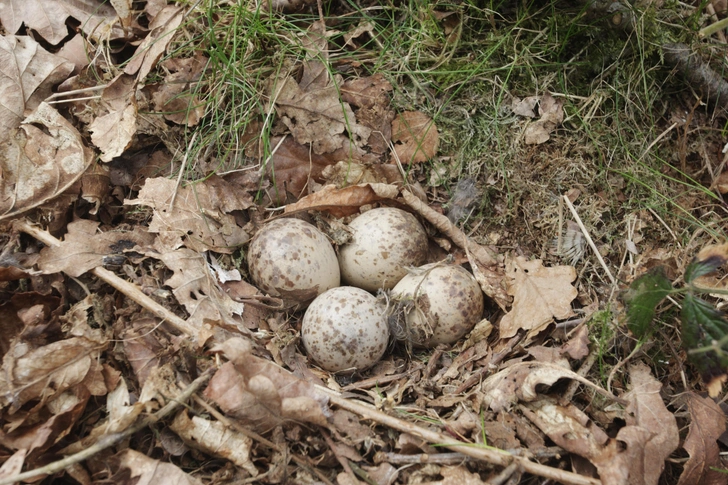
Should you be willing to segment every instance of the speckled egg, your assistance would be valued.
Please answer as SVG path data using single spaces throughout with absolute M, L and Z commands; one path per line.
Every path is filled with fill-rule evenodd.
M 299 219 L 287 218 L 272 221 L 264 226 L 256 235 L 251 242 L 247 256 L 250 275 L 254 283 L 263 291 L 272 296 L 282 297 L 287 304 L 299 304 L 304 306 L 323 292 L 340 284 L 340 271 L 335 251 L 325 235 L 313 225 Z
M 452 344 L 470 331 L 481 319 L 484 307 L 483 295 L 480 287 L 474 277 L 461 266 L 436 263 L 418 268 L 403 278 L 393 289 L 391 293 L 392 305 L 390 323 L 395 338 L 411 342 L 414 346 L 431 348 L 439 344 Z
M 339 248 L 339 262 L 343 283 L 373 292 L 381 288 L 392 289 L 407 272 L 406 267 L 419 266 L 427 260 L 428 239 L 424 228 L 412 214 L 396 208 L 376 208 L 363 213 L 349 224 L 352 235 L 351 242 Z
M 301 334 L 304 347 L 309 356 L 322 368 L 331 372 L 362 370 L 372 366 L 381 359 L 387 347 L 389 336 L 385 305 L 369 293 L 359 288 L 343 286 L 328 290 L 313 301 L 305 312 L 302 322 Z

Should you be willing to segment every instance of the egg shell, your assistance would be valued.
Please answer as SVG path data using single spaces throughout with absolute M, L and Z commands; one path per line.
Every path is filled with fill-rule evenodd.
M 306 311 L 302 320 L 301 336 L 307 354 L 324 369 L 332 372 L 362 370 L 370 367 L 380 360 L 387 348 L 389 336 L 389 329 L 386 319 L 386 306 L 371 294 L 359 288 L 344 286 L 328 290 L 313 301 Z
M 392 289 L 407 272 L 406 267 L 419 266 L 427 260 L 428 239 L 424 228 L 412 214 L 396 208 L 377 208 L 367 211 L 356 218 L 348 225 L 353 237 L 349 243 L 339 248 L 339 262 L 343 283 L 373 292 L 381 288 Z
M 476 280 L 467 270 L 460 266 L 437 263 L 423 266 L 403 278 L 394 288 L 391 293 L 395 311 L 398 307 L 403 310 L 406 326 L 404 332 L 396 332 L 399 338 L 409 340 L 415 346 L 431 348 L 437 345 L 454 343 L 470 331 L 481 319 L 484 307 L 484 301 L 482 291 Z
M 287 304 L 306 304 L 325 291 L 340 285 L 340 271 L 335 251 L 325 235 L 313 225 L 299 219 L 287 218 L 270 221 L 256 234 L 249 247 L 248 256 L 249 272 L 254 283 L 263 291 L 273 296 L 282 297 Z

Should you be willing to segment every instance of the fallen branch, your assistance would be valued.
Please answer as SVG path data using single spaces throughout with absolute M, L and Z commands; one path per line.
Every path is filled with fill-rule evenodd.
M 0 485 L 7 485 L 45 475 L 50 475 L 62 471 L 70 466 L 81 462 L 109 447 L 163 419 L 179 407 L 202 387 L 212 375 L 214 368 L 210 368 L 196 379 L 175 398 L 155 413 L 143 419 L 137 424 L 123 431 L 101 437 L 96 443 L 81 451 L 65 458 L 36 469 L 31 470 L 9 477 L 0 480 Z
M 532 462 L 526 458 L 512 454 L 507 451 L 488 446 L 476 445 L 456 441 L 451 437 L 439 432 L 424 428 L 392 416 L 378 410 L 370 405 L 341 397 L 338 393 L 324 387 L 316 386 L 329 396 L 330 402 L 344 409 L 357 414 L 364 418 L 425 440 L 432 444 L 447 448 L 467 456 L 481 460 L 498 466 L 507 467 L 513 463 L 518 464 L 527 473 L 554 480 L 567 485 L 602 485 L 599 480 L 563 470 Z

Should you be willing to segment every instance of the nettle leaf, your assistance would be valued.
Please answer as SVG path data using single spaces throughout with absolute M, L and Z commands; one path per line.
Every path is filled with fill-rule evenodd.
M 688 292 L 683 299 L 681 315 L 682 325 L 682 343 L 688 352 L 690 359 L 698 368 L 704 380 L 708 382 L 712 376 L 723 374 L 728 366 L 728 343 L 714 350 L 696 352 L 695 349 L 709 347 L 724 337 L 728 334 L 728 323 L 721 312 L 717 310 L 709 303 Z
M 628 327 L 638 338 L 642 337 L 648 332 L 651 323 L 654 317 L 656 307 L 672 290 L 672 286 L 670 280 L 665 276 L 663 267 L 657 267 L 633 281 L 626 293 L 625 298 L 627 306 Z

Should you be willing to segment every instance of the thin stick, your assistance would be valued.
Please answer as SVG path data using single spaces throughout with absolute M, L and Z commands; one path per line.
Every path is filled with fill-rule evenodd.
M 51 105 L 67 103 L 84 101 L 96 99 L 101 99 L 101 95 L 95 95 L 97 96 L 92 96 L 80 98 L 63 99 L 63 100 L 48 101 L 47 104 Z
M 563 198 L 567 206 L 571 212 L 591 248 L 594 252 L 600 264 L 605 271 L 612 284 L 616 286 L 617 282 L 610 271 L 585 227 L 583 223 L 571 202 L 565 194 Z
M 677 126 L 677 123 L 673 123 L 672 125 L 665 130 L 652 141 L 649 146 L 645 149 L 640 157 L 641 161 L 645 156 L 653 147 L 656 144 L 664 137 L 673 129 Z
M 595 479 L 532 462 L 526 458 L 514 455 L 506 451 L 491 447 L 460 442 L 442 433 L 418 426 L 387 414 L 367 404 L 344 398 L 337 393 L 321 386 L 316 386 L 328 395 L 330 402 L 344 409 L 355 413 L 365 418 L 379 423 L 402 432 L 408 433 L 425 440 L 432 444 L 436 444 L 476 459 L 504 467 L 516 462 L 528 473 L 557 481 L 566 485 L 601 485 L 600 481 Z
M 85 88 L 69 91 L 55 93 L 46 98 L 46 101 L 54 99 L 60 97 L 64 97 L 72 95 L 81 94 L 89 92 L 97 91 L 105 89 L 108 85 L 99 85 L 96 86 Z
M 155 301 L 141 291 L 137 286 L 122 279 L 112 272 L 100 266 L 90 270 L 92 274 L 113 287 L 147 310 L 151 312 L 171 325 L 181 332 L 186 334 L 191 337 L 196 339 L 200 332 L 192 325 Z M 16 229 L 30 235 L 49 246 L 60 246 L 61 242 L 49 233 L 31 225 L 23 220 L 19 220 L 14 224 Z
M 70 466 L 81 462 L 105 449 L 110 447 L 135 433 L 156 423 L 171 413 L 179 407 L 205 384 L 212 375 L 214 368 L 210 368 L 195 380 L 178 396 L 169 402 L 157 412 L 141 421 L 136 425 L 126 429 L 126 430 L 101 437 L 95 444 L 79 452 L 45 466 L 9 477 L 0 480 L 0 485 L 7 485 L 45 475 L 50 475 L 62 471 Z
M 183 175 L 185 171 L 185 168 L 191 148 L 199 132 L 195 131 L 189 144 L 180 165 L 179 174 L 177 178 L 175 188 L 171 199 L 169 205 L 169 211 L 173 210 L 175 201 L 181 181 Z

